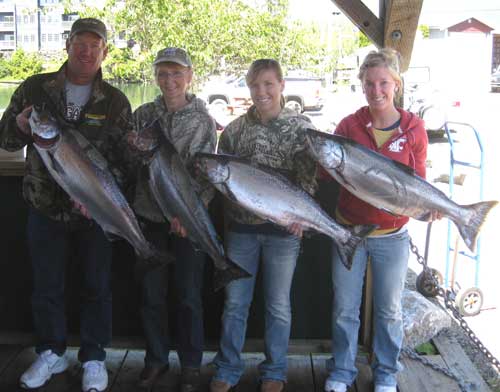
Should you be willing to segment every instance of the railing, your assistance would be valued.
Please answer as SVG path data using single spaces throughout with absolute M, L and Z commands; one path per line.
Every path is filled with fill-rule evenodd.
M 14 31 L 15 29 L 15 25 L 14 21 L 1 21 L 0 24 L 0 30 L 5 30 Z
M 11 49 L 15 49 L 16 45 L 15 46 L 15 41 L 11 40 L 0 40 L 0 50 Z

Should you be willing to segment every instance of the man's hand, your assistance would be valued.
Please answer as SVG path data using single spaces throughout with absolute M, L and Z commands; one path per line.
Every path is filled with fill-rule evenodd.
M 287 227 L 287 231 L 292 234 L 300 238 L 302 238 L 303 233 L 303 229 L 301 225 L 298 223 L 292 223 Z
M 31 128 L 29 123 L 29 119 L 33 106 L 34 105 L 31 105 L 27 107 L 21 112 L 16 116 L 16 123 L 20 131 L 24 134 L 28 136 L 31 136 Z
M 183 238 L 187 237 L 187 233 L 186 229 L 182 226 L 178 218 L 176 217 L 172 219 L 170 223 L 170 231 L 176 235 Z

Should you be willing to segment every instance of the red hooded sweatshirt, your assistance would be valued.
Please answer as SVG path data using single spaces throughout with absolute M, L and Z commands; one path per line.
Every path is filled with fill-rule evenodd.
M 336 129 L 335 134 L 349 138 L 387 157 L 400 162 L 413 168 L 420 177 L 425 178 L 426 170 L 425 164 L 427 151 L 428 139 L 423 120 L 409 112 L 398 108 L 401 118 L 399 127 L 388 141 L 379 148 L 376 143 L 373 131 L 371 114 L 369 108 L 365 106 L 342 120 Z M 337 208 L 343 218 L 352 224 L 377 224 L 381 230 L 392 229 L 396 230 L 408 222 L 409 218 L 405 216 L 395 216 L 385 212 L 361 200 L 353 195 L 342 187 L 339 196 Z

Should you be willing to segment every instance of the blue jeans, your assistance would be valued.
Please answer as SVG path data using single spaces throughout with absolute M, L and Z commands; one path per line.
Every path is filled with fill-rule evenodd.
M 330 372 L 329 380 L 342 382 L 348 385 L 352 384 L 357 374 L 355 363 L 357 351 L 360 307 L 364 279 L 368 257 L 370 257 L 373 275 L 373 298 L 374 328 L 373 351 L 376 359 L 372 365 L 375 384 L 393 386 L 397 385 L 396 374 L 401 367 L 398 361 L 403 338 L 403 330 L 401 298 L 407 269 L 409 253 L 409 234 L 405 231 L 391 236 L 367 238 L 359 246 L 355 254 L 351 271 L 347 270 L 341 262 L 335 245 L 334 244 L 332 271 L 333 286 L 332 343 L 332 357 L 327 363 L 327 367 Z
M 196 250 L 188 239 L 168 235 L 168 224 L 147 224 L 144 230 L 146 237 L 160 249 L 168 248 L 174 253 L 176 260 L 173 268 L 176 297 L 176 324 L 177 350 L 180 361 L 182 367 L 199 368 L 201 365 L 204 343 L 203 309 L 202 304 L 202 290 L 206 257 L 205 253 Z M 171 345 L 169 336 L 167 303 L 168 275 L 171 270 L 170 266 L 164 266 L 148 271 L 144 276 L 142 282 L 142 299 L 141 312 L 143 327 L 147 344 L 145 360 L 146 366 L 157 367 L 168 364 L 168 358 Z
M 226 240 L 228 257 L 250 273 L 252 277 L 235 280 L 228 284 L 225 290 L 226 296 L 222 321 L 222 327 L 219 350 L 214 361 L 217 367 L 217 372 L 213 379 L 224 381 L 232 385 L 237 384 L 244 370 L 244 362 L 241 357 L 242 350 L 245 339 L 248 314 L 252 299 L 261 253 L 262 255 L 262 271 L 265 307 L 265 334 L 264 338 L 266 359 L 259 366 L 260 379 L 286 380 L 287 364 L 286 357 L 290 333 L 291 321 L 290 289 L 300 247 L 300 239 L 292 235 L 277 235 L 246 233 L 228 232 Z
M 106 356 L 104 347 L 110 343 L 112 332 L 112 297 L 110 283 L 110 270 L 112 258 L 112 247 L 99 226 L 93 222 L 89 222 L 85 227 L 73 228 L 66 224 L 51 219 L 30 208 L 27 227 L 28 244 L 32 263 L 33 281 L 32 306 L 34 325 L 38 341 L 35 352 L 40 353 L 49 349 L 61 356 L 66 351 L 66 326 L 64 293 L 66 264 L 72 255 L 78 255 L 82 268 L 83 287 L 80 318 L 80 328 L 81 346 L 78 356 L 80 361 L 85 362 L 91 360 L 104 360 Z

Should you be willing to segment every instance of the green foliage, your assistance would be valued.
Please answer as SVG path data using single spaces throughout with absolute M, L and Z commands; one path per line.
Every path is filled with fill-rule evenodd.
M 110 45 L 107 57 L 103 65 L 103 75 L 105 79 L 118 81 L 133 82 L 145 82 L 152 79 L 151 66 L 151 62 L 149 58 L 142 57 L 138 58 L 134 58 L 132 51 L 128 48 L 120 49 Z
M 2 57 L 0 57 L 0 78 L 4 78 L 9 75 L 7 74 L 9 73 L 8 64 L 6 60 Z
M 371 45 L 372 43 L 366 35 L 361 31 L 359 31 L 358 35 L 358 39 L 359 47 L 365 47 Z
M 7 75 L 4 75 L 14 80 L 23 80 L 32 75 L 42 72 L 43 68 L 43 61 L 41 57 L 37 54 L 33 53 L 25 53 L 23 49 L 19 49 L 15 51 L 10 59 L 5 61 L 5 68 L 7 71 Z
M 423 38 L 429 38 L 430 32 L 429 26 L 427 25 L 419 25 L 418 28 L 419 29 L 421 33 Z
M 418 353 L 422 355 L 434 355 L 438 354 L 438 352 L 435 346 L 430 342 L 426 342 L 416 347 L 415 350 Z
M 105 0 L 98 9 L 89 8 L 81 9 L 81 3 L 64 0 L 67 10 L 78 10 L 80 16 L 96 16 L 105 21 L 110 31 L 110 41 L 120 33 L 127 40 L 133 40 L 138 44 L 133 53 L 127 49 L 112 49 L 104 65 L 105 77 L 130 81 L 147 80 L 151 78 L 151 62 L 158 50 L 168 46 L 183 47 L 191 54 L 195 70 L 194 87 L 210 75 L 217 74 L 241 74 L 245 72 L 252 61 L 258 58 L 274 58 L 280 61 L 284 68 L 293 69 L 306 69 L 321 75 L 332 70 L 338 56 L 345 52 L 326 42 L 333 37 L 326 37 L 316 24 L 312 23 L 305 25 L 297 22 L 292 24 L 288 20 L 288 0 L 269 0 L 253 4 L 247 0 L 123 0 Z M 353 38 L 345 42 L 356 42 Z M 344 40 L 338 40 L 344 47 Z

